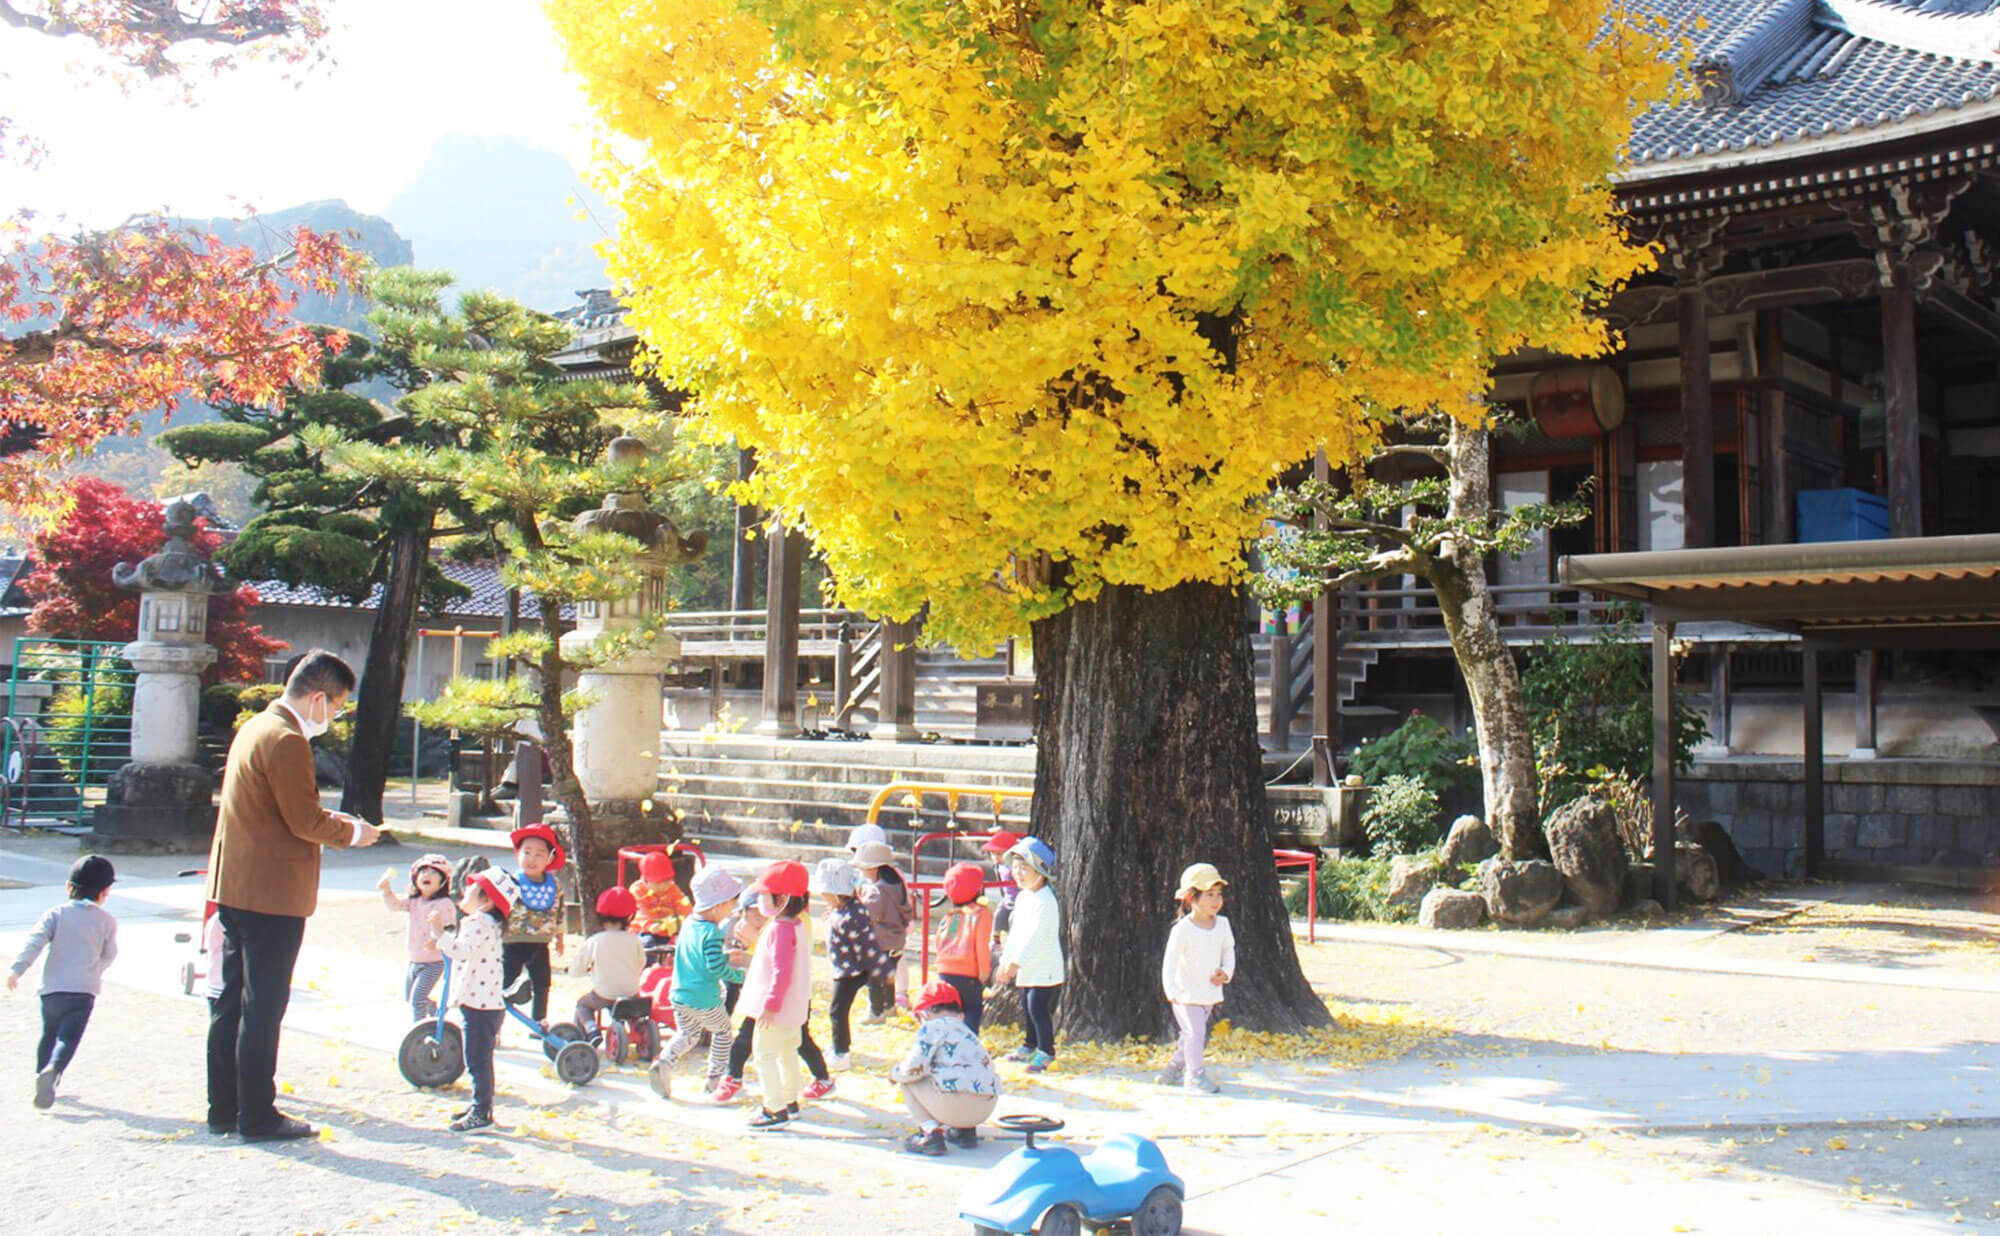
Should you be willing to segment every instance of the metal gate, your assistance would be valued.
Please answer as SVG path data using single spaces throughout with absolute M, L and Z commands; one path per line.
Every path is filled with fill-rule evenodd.
M 84 827 L 88 813 L 103 800 L 107 779 L 130 758 L 132 692 L 137 673 L 121 656 L 124 642 L 61 640 L 27 636 L 16 640 L 7 682 L 4 713 L 0 713 L 0 826 L 72 829 Z

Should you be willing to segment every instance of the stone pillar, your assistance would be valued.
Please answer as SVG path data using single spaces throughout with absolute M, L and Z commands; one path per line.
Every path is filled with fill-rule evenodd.
M 111 777 L 106 804 L 95 812 L 89 846 L 117 851 L 200 851 L 207 847 L 214 827 L 213 778 L 197 764 L 201 676 L 219 655 L 207 642 L 208 596 L 224 586 L 216 567 L 194 547 L 195 511 L 189 503 L 177 500 L 165 509 L 166 542 L 159 551 L 136 565 L 119 563 L 112 574 L 114 584 L 142 593 L 137 638 L 121 651 L 137 672 L 132 704 L 131 761 Z
M 564 660 L 590 662 L 592 652 L 616 654 L 579 672 L 578 688 L 591 702 L 577 713 L 573 725 L 574 768 L 593 812 L 593 851 L 600 867 L 609 870 L 621 845 L 672 840 L 679 827 L 655 802 L 661 768 L 660 739 L 663 722 L 662 674 L 679 653 L 679 641 L 662 629 L 645 638 L 637 637 L 664 619 L 667 567 L 697 559 L 705 547 L 705 535 L 682 538 L 669 520 L 650 510 L 640 493 L 613 493 L 597 508 L 578 517 L 573 526 L 576 533 L 613 532 L 633 538 L 644 547 L 639 560 L 641 582 L 637 591 L 621 597 L 579 602 L 575 628 L 561 639 Z M 640 440 L 623 436 L 611 444 L 607 459 L 613 471 L 639 469 L 650 453 Z M 598 648 L 599 642 L 637 639 L 636 645 L 613 649 Z M 605 873 L 599 871 L 593 887 L 600 885 Z

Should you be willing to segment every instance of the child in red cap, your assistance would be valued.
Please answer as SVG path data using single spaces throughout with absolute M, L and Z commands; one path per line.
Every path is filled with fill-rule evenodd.
M 600 894 L 595 907 L 600 929 L 586 940 L 569 968 L 572 975 L 588 975 L 592 988 L 578 999 L 575 1012 L 576 1025 L 589 1032 L 596 1022 L 596 1014 L 640 992 L 641 973 L 646 969 L 646 952 L 640 938 L 630 930 L 636 909 L 634 897 L 628 889 L 614 885 Z
M 493 1054 L 504 1011 L 501 930 L 518 895 L 515 881 L 503 871 L 481 871 L 469 877 L 459 906 L 465 915 L 455 928 L 441 932 L 438 939 L 442 954 L 452 960 L 451 995 L 461 1012 L 465 1058 L 473 1083 L 472 1103 L 454 1114 L 451 1130 L 470 1134 L 493 1126 L 494 1075 Z
M 999 1079 L 989 1054 L 962 1017 L 957 989 L 940 979 L 922 988 L 913 1006 L 920 1023 L 910 1050 L 891 1070 L 891 1078 L 900 1083 L 905 1104 L 919 1122 L 919 1130 L 904 1143 L 910 1152 L 934 1156 L 946 1153 L 947 1142 L 968 1149 L 978 1144 L 977 1126 L 992 1116 L 1000 1091 Z
M 510 836 L 519 866 L 513 877 L 519 894 L 508 915 L 503 937 L 504 982 L 510 991 L 524 971 L 532 988 L 531 1013 L 536 1021 L 546 1023 L 551 974 L 551 950 L 560 957 L 564 948 L 561 887 L 556 875 L 566 864 L 566 855 L 555 831 L 547 825 L 536 823 L 514 830 Z
M 810 881 L 805 867 L 797 862 L 782 860 L 771 864 L 748 891 L 758 896 L 766 921 L 752 956 L 737 1007 L 744 1015 L 757 1018 L 754 1048 L 763 1091 L 762 1110 L 751 1122 L 752 1129 L 783 1127 L 795 1113 L 804 1087 L 798 1056 L 793 1047 L 796 1035 L 806 1022 L 810 998 L 810 937 L 802 919 L 808 903 Z
M 671 948 L 681 925 L 692 912 L 686 895 L 676 880 L 672 860 L 666 851 L 654 851 L 646 854 L 639 864 L 640 875 L 628 888 L 636 903 L 635 921 L 645 948 L 650 951 Z
M 985 880 L 982 868 L 969 862 L 952 866 L 944 876 L 943 889 L 951 908 L 939 920 L 933 933 L 939 977 L 957 991 L 965 1024 L 977 1035 L 983 1018 L 983 990 L 993 977 L 993 912 L 982 899 Z

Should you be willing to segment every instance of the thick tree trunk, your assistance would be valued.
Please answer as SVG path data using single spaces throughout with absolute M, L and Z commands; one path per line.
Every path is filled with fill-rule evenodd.
M 1292 1031 L 1329 1024 L 1329 1015 L 1302 975 L 1273 866 L 1241 592 L 1211 584 L 1183 584 L 1159 593 L 1118 586 L 1034 625 L 1038 757 L 1032 827 L 1057 851 L 1057 889 L 1064 915 L 1068 977 L 1059 1012 L 1063 1032 L 1077 1039 L 1160 1038 L 1169 1022 L 1159 977 L 1178 875 L 1188 863 L 1212 861 L 1230 882 L 1226 911 L 1236 939 L 1238 968 L 1221 1013 L 1234 1023 L 1259 1030 Z
M 358 689 L 347 775 L 340 808 L 378 825 L 382 824 L 384 788 L 400 723 L 405 672 L 417 621 L 431 533 L 426 525 L 397 531 L 389 545 L 382 598 L 373 620 L 369 648 Z
M 1547 857 L 1547 848 L 1540 826 L 1535 758 L 1518 671 L 1501 631 L 1484 575 L 1484 548 L 1462 540 L 1447 542 L 1426 573 L 1436 591 L 1459 668 L 1466 683 L 1474 711 L 1488 825 L 1509 858 Z M 1490 474 L 1491 431 L 1453 422 L 1449 434 L 1449 517 L 1459 521 L 1485 520 L 1492 510 Z

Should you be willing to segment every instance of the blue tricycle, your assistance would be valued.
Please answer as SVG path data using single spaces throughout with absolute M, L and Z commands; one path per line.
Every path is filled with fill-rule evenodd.
M 396 1056 L 401 1073 L 412 1086 L 422 1089 L 440 1088 L 454 1083 L 466 1068 L 462 1028 L 448 1018 L 452 963 L 447 957 L 438 993 L 438 1009 L 435 1016 L 415 1023 L 406 1034 Z M 509 1016 L 525 1025 L 531 1037 L 540 1042 L 559 1079 L 575 1087 L 590 1083 L 599 1071 L 599 1052 L 578 1029 L 563 1022 L 546 1028 L 519 1009 L 510 993 L 504 1005 Z
M 1036 1146 L 1034 1136 L 1063 1128 L 1065 1122 L 1040 1115 L 1002 1116 L 997 1123 L 1026 1137 L 1026 1146 L 1004 1157 L 961 1196 L 959 1218 L 972 1224 L 975 1236 L 997 1236 L 1001 1233 L 1038 1233 L 1042 1236 L 1078 1236 L 1087 1224 L 1100 1228 L 1129 1218 L 1134 1236 L 1176 1236 L 1182 1229 L 1183 1181 L 1169 1170 L 1157 1143 L 1133 1134 L 1113 1135 L 1084 1157 L 1064 1147 Z

